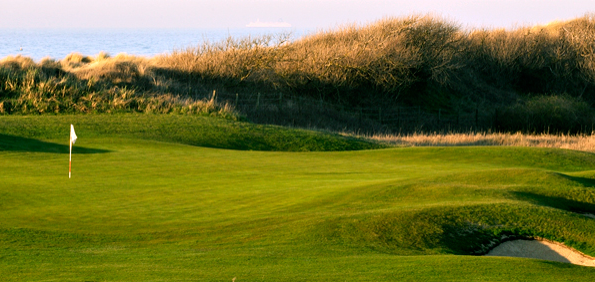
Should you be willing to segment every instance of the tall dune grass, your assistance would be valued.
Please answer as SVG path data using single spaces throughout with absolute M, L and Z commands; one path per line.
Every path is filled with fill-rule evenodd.
M 290 43 L 270 46 L 271 37 L 251 42 L 229 40 L 215 45 L 199 46 L 162 57 L 158 62 L 163 66 L 181 71 L 192 79 L 215 80 L 228 86 L 265 86 L 268 91 L 280 90 L 320 96 L 324 98 L 353 104 L 374 103 L 388 99 L 398 102 L 421 103 L 441 95 L 467 96 L 474 103 L 486 103 L 504 99 L 508 102 L 522 94 L 568 94 L 572 96 L 584 96 L 587 91 L 595 90 L 595 69 L 593 53 L 595 46 L 595 19 L 591 14 L 574 20 L 542 26 L 524 27 L 513 30 L 464 30 L 454 23 L 430 16 L 413 16 L 402 18 L 389 18 L 364 26 L 352 25 L 318 33 Z
M 357 107 L 383 107 L 385 112 L 394 111 L 400 106 L 415 106 L 426 112 L 445 110 L 458 113 L 489 112 L 493 116 L 483 127 L 499 131 L 550 132 L 590 132 L 595 122 L 593 107 L 595 103 L 595 15 L 590 14 L 569 21 L 512 29 L 463 29 L 456 23 L 428 15 L 417 15 L 399 18 L 388 18 L 366 25 L 348 25 L 310 35 L 293 42 L 287 34 L 248 38 L 229 38 L 221 42 L 209 43 L 150 58 L 121 55 L 111 57 L 101 53 L 94 58 L 74 53 L 59 61 L 48 59 L 38 63 L 24 57 L 6 58 L 0 62 L 0 100 L 2 113 L 19 113 L 77 111 L 109 111 L 108 108 L 129 110 L 166 112 L 189 109 L 188 104 L 208 101 L 215 89 L 220 101 L 233 101 L 259 93 L 284 96 L 288 99 L 308 99 L 337 104 L 357 115 Z M 320 111 L 301 111 L 304 127 L 320 116 Z M 277 111 L 278 123 L 286 123 L 288 119 L 283 117 L 283 111 Z M 347 128 L 355 132 L 363 128 Z
M 157 84 L 152 85 L 144 71 L 152 65 L 147 58 L 121 55 L 111 58 L 105 53 L 101 53 L 95 58 L 74 53 L 59 61 L 49 58 L 44 58 L 38 63 L 27 57 L 8 57 L 0 60 L 0 114 L 34 114 L 57 113 L 103 113 L 124 112 L 173 113 L 212 115 L 235 119 L 240 118 L 231 105 L 217 102 L 211 99 L 198 99 L 165 89 L 159 89 Z

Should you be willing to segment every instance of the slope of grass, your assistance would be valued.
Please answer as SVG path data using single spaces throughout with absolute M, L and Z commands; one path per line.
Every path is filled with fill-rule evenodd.
M 329 281 L 427 280 L 432 281 L 593 281 L 595 269 L 537 260 L 470 256 L 486 252 L 487 247 L 509 238 L 537 236 L 566 243 L 587 254 L 595 255 L 595 221 L 576 212 L 595 212 L 595 161 L 591 153 L 543 148 L 466 147 L 462 148 L 399 148 L 365 151 L 300 153 L 226 150 L 188 145 L 193 143 L 193 127 L 227 120 L 203 121 L 201 117 L 136 115 L 108 115 L 102 116 L 0 117 L 0 169 L 0 275 L 4 281 L 39 281 L 51 279 L 66 281 L 231 281 L 270 281 L 274 280 Z M 67 158 L 61 146 L 68 133 L 68 124 L 73 118 L 80 125 L 79 138 L 73 150 L 73 178 L 67 178 Z M 141 130 L 140 120 L 157 128 L 176 123 L 178 135 L 156 137 Z M 225 139 L 241 134 L 235 133 L 222 139 L 212 138 L 210 147 L 226 147 Z
M 123 138 L 135 138 L 179 143 L 198 146 L 242 150 L 289 151 L 331 151 L 354 150 L 381 148 L 386 146 L 352 137 L 345 137 L 335 134 L 299 129 L 290 129 L 278 126 L 268 125 L 259 125 L 241 121 L 192 115 L 114 114 L 116 115 L 71 115 L 49 116 L 4 116 L 0 125 L 0 133 L 7 137 L 16 136 L 28 138 L 52 140 L 60 142 L 64 142 L 63 131 L 74 123 L 77 134 L 84 138 L 93 138 L 103 136 L 107 134 Z M 69 148 L 62 148 L 63 153 Z

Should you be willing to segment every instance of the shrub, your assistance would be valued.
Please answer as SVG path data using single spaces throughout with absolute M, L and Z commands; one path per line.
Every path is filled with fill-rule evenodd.
M 595 123 L 595 116 L 590 106 L 580 98 L 576 98 L 566 95 L 552 95 L 548 96 L 537 96 L 525 99 L 505 108 L 502 113 L 498 118 L 496 127 L 510 131 L 541 132 L 561 133 L 572 132 L 570 133 L 584 132 L 587 130 L 592 130 Z

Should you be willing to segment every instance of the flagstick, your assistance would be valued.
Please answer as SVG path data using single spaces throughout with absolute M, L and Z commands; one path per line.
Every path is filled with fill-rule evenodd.
M 69 146 L 70 144 L 69 162 L 69 178 L 71 178 L 71 160 L 72 150 L 72 146 L 76 141 L 77 137 L 72 124 L 71 123 L 70 130 L 70 139 Z
M 69 142 L 70 146 L 69 161 L 69 178 L 71 178 L 71 161 L 72 145 L 72 139 L 71 137 Z

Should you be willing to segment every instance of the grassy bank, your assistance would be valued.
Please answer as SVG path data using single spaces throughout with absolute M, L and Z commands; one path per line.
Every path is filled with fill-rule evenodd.
M 75 124 L 78 135 L 94 138 L 110 135 L 126 138 L 178 143 L 196 146 L 239 150 L 284 151 L 335 151 L 377 149 L 387 146 L 360 138 L 342 136 L 330 133 L 297 129 L 291 129 L 278 126 L 266 125 L 258 125 L 250 123 L 225 119 L 190 115 L 118 114 L 106 115 L 90 114 L 88 115 L 76 115 L 10 116 L 2 117 L 0 124 L 0 149 L 25 151 L 30 150 L 39 151 L 67 152 L 68 147 L 39 142 L 34 140 L 51 140 L 64 141 L 64 128 L 68 128 L 71 123 Z
M 580 213 L 595 213 L 594 174 L 595 162 L 591 153 L 547 148 L 481 147 L 411 148 L 333 152 L 275 152 L 229 150 L 233 139 L 242 140 L 244 133 L 230 120 L 174 115 L 0 116 L 0 208 L 0 273 L 4 281 L 40 281 L 50 279 L 66 281 L 141 281 L 154 280 L 260 281 L 377 281 L 381 280 L 440 281 L 593 281 L 595 273 L 592 268 L 528 259 L 477 256 L 501 241 L 518 237 L 540 237 L 564 243 L 590 255 L 595 255 L 595 220 Z M 67 177 L 68 125 L 74 118 L 79 138 L 73 150 L 72 179 Z M 225 128 L 233 133 L 223 138 L 208 137 L 212 128 Z M 280 135 L 319 134 L 290 131 L 275 130 Z M 191 146 L 203 144 L 205 138 L 212 142 L 209 147 Z M 259 126 L 244 124 L 256 131 L 263 129 Z
M 97 112 L 182 112 L 223 115 L 237 118 L 238 112 L 255 122 L 367 132 L 402 131 L 476 130 L 542 132 L 591 132 L 595 123 L 593 108 L 595 101 L 595 21 L 591 14 L 577 19 L 540 26 L 522 27 L 510 30 L 492 29 L 463 29 L 456 23 L 429 16 L 415 16 L 385 19 L 371 24 L 346 26 L 314 34 L 292 41 L 282 35 L 240 39 L 232 38 L 216 43 L 208 43 L 153 58 L 143 58 L 121 55 L 112 58 L 103 53 L 94 57 L 72 54 L 60 61 L 48 59 L 35 63 L 25 57 L 5 58 L 0 64 L 0 113 Z

